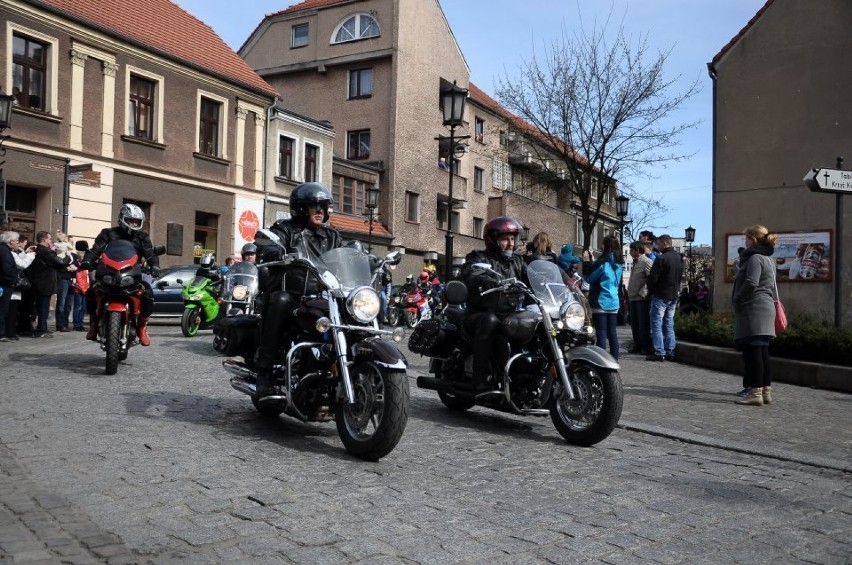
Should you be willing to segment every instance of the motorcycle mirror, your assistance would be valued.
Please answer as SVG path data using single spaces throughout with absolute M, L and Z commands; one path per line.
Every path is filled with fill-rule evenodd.
M 402 256 L 399 251 L 392 251 L 387 255 L 385 260 L 387 264 L 392 265 L 398 265 L 401 260 Z
M 478 269 L 490 271 L 497 273 L 492 268 L 490 264 L 486 263 L 474 263 L 471 267 L 474 269 Z
M 281 240 L 279 236 L 270 230 L 266 229 L 261 229 L 256 233 L 254 243 L 259 246 L 276 246 L 283 247 L 281 244 Z
M 158 245 L 153 247 L 153 251 L 154 255 L 158 256 L 163 255 L 166 253 L 166 247 L 163 245 Z

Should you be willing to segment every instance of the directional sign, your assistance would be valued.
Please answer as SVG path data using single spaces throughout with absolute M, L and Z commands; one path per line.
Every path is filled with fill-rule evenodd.
M 841 170 L 837 169 L 812 169 L 803 179 L 807 187 L 812 191 L 823 192 L 846 193 L 852 194 L 852 171 Z

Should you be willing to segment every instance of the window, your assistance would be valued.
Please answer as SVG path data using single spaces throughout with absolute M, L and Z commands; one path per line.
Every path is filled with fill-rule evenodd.
M 475 140 L 482 143 L 484 142 L 485 122 L 483 118 L 475 117 Z
M 481 239 L 484 235 L 484 221 L 482 218 L 478 218 L 474 217 L 473 220 L 473 236 Z
M 128 135 L 149 140 L 153 139 L 154 125 L 155 83 L 139 76 L 130 75 L 128 110 L 129 128 Z
M 460 175 L 460 165 L 461 161 L 460 160 L 455 158 L 451 158 L 450 162 L 451 170 L 454 175 Z
M 307 46 L 309 42 L 309 23 L 304 23 L 292 26 L 291 47 L 295 48 Z
M 305 144 L 304 171 L 304 182 L 318 182 L 318 163 L 319 147 L 311 144 Z
M 579 246 L 585 246 L 585 239 L 582 224 L 582 220 L 579 216 L 576 219 L 576 240 Z
M 206 253 L 211 253 L 216 254 L 217 248 L 217 243 L 219 215 L 204 212 L 196 211 L 195 217 L 194 238 L 193 252 L 196 263 L 200 260 L 200 257 Z
M 436 217 L 439 229 L 446 229 L 448 207 L 446 205 L 446 200 L 442 201 L 439 200 Z M 454 210 L 451 215 L 452 221 L 452 226 L 451 231 L 458 233 L 459 229 L 460 213 Z
M 15 97 L 17 104 L 24 107 L 43 111 L 47 111 L 46 102 L 47 78 L 47 44 L 14 33 L 13 42 L 12 93 Z
M 347 139 L 347 158 L 351 160 L 361 160 L 370 158 L 370 130 L 357 130 L 348 132 Z
M 337 26 L 332 36 L 332 44 L 340 43 L 379 36 L 380 32 L 378 24 L 369 14 L 361 13 L 350 17 Z
M 353 214 L 360 214 L 364 212 L 364 191 L 366 184 L 362 181 L 340 175 L 336 175 L 333 184 L 333 194 L 341 212 Z
M 406 221 L 410 222 L 419 223 L 420 221 L 420 195 L 413 192 L 406 192 Z
M 293 152 L 295 140 L 285 136 L 279 136 L 279 165 L 278 176 L 288 179 L 293 179 Z
M 611 191 L 608 184 L 604 184 L 601 189 L 602 193 L 603 200 L 605 204 L 610 204 L 611 200 L 610 195 Z
M 199 145 L 199 152 L 211 156 L 219 156 L 219 125 L 221 104 L 213 100 L 201 97 L 200 114 Z
M 592 178 L 590 182 L 590 195 L 592 199 L 597 199 L 598 197 L 598 182 L 596 178 Z
M 483 180 L 484 176 L 484 169 L 478 167 L 474 167 L 474 176 L 473 180 L 474 190 L 479 192 L 483 192 L 483 188 L 484 184 Z
M 372 95 L 373 73 L 373 68 L 351 70 L 349 74 L 349 98 L 353 99 L 370 97 Z

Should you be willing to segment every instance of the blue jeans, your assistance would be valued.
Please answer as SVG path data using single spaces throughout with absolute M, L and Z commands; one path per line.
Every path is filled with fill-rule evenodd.
M 619 356 L 619 345 L 617 333 L 617 312 L 593 313 L 592 317 L 596 333 L 596 345 L 606 350 L 607 341 L 609 341 L 609 349 L 612 356 L 617 360 Z
M 37 314 L 37 324 L 33 335 L 36 336 L 39 334 L 47 333 L 48 329 L 48 321 L 52 294 L 43 295 L 35 290 L 35 303 Z
M 71 285 L 71 279 L 67 278 L 60 278 L 56 304 L 55 316 L 56 322 L 56 329 L 60 330 L 68 326 L 69 317 L 72 307 L 73 301 Z
M 86 311 L 86 295 L 78 292 L 73 292 L 73 323 L 74 329 L 82 329 L 84 326 Z
M 6 319 L 10 308 L 13 289 L 10 286 L 0 285 L 0 291 L 2 291 L 2 295 L 0 295 L 0 337 L 7 337 Z M 13 336 L 17 332 L 12 332 Z
M 387 284 L 380 287 L 380 293 L 381 314 L 384 322 L 386 322 L 388 318 L 389 304 L 392 291 L 392 284 Z
M 674 326 L 674 318 L 677 302 L 677 300 L 669 300 L 653 298 L 650 307 L 651 329 L 652 346 L 656 355 L 673 355 L 676 346 L 676 342 Z

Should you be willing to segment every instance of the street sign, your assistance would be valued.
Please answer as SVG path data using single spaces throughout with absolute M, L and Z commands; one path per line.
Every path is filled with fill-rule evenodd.
M 803 179 L 806 185 L 811 191 L 822 192 L 845 193 L 852 193 L 852 171 L 836 169 L 826 169 L 812 169 Z

